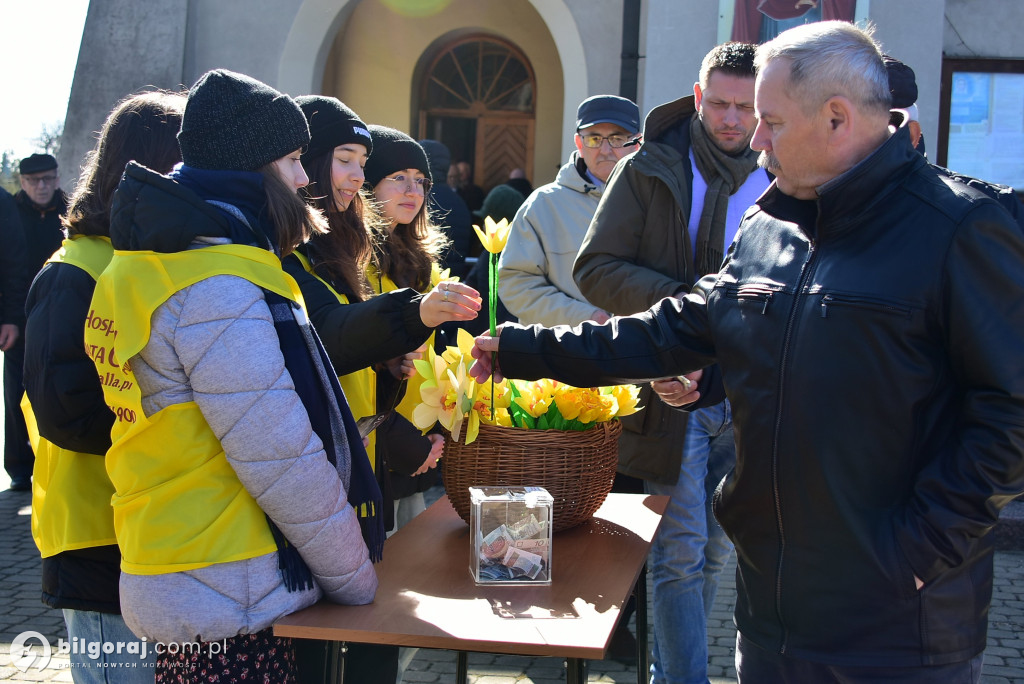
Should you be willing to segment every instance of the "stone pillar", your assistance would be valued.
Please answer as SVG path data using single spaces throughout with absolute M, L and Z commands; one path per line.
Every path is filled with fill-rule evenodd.
M 73 188 L 86 153 L 94 147 L 97 133 L 113 106 L 124 97 L 148 86 L 174 90 L 181 86 L 188 19 L 188 0 L 163 0 L 157 3 L 140 3 L 135 0 L 91 0 L 84 29 L 67 112 L 59 157 L 63 187 L 68 190 Z

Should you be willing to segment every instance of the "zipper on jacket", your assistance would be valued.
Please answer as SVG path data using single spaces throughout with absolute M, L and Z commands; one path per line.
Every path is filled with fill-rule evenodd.
M 765 286 L 748 284 L 737 287 L 729 287 L 724 293 L 725 296 L 737 300 L 751 300 L 762 304 L 761 312 L 763 316 L 766 312 L 774 294 L 773 290 Z
M 827 294 L 822 297 L 821 304 L 821 318 L 828 318 L 828 306 L 845 306 L 894 314 L 909 318 L 912 312 L 909 307 L 864 297 L 848 296 Z
M 817 254 L 816 244 L 812 240 L 809 244 L 809 254 L 804 264 L 794 292 L 794 299 L 786 326 L 783 342 L 779 372 L 778 391 L 778 402 L 773 435 L 771 472 L 776 521 L 780 542 L 779 555 L 776 570 L 775 602 L 778 620 L 782 630 L 782 640 L 779 653 L 785 655 L 788 638 L 788 630 L 783 619 L 782 608 L 782 573 L 786 543 L 781 508 L 778 468 L 779 452 L 779 433 L 781 428 L 784 400 L 784 381 L 788 363 L 790 342 L 792 338 L 806 282 L 809 280 Z

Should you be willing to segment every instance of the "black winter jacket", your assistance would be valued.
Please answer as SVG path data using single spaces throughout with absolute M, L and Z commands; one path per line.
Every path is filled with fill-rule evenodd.
M 65 263 L 51 263 L 44 266 L 30 288 L 26 305 L 27 318 L 25 332 L 26 345 L 24 383 L 41 436 L 60 447 L 81 453 L 83 458 L 103 458 L 111 444 L 110 431 L 115 417 L 105 403 L 96 368 L 84 349 L 83 330 L 95 285 L 91 275 L 76 266 Z M 62 552 L 42 560 L 42 600 L 51 607 L 119 613 L 120 552 L 116 544 Z
M 302 292 L 310 320 L 322 341 L 336 372 L 340 375 L 345 375 L 415 350 L 427 340 L 432 330 L 423 323 L 419 313 L 419 305 L 423 295 L 410 288 L 403 288 L 348 305 L 340 304 L 334 292 L 306 270 L 296 256 L 288 256 L 283 261 L 284 270 L 295 279 Z M 339 293 L 349 295 L 341 279 L 331 278 L 330 274 L 317 272 Z M 314 243 L 300 247 L 316 269 L 319 262 Z
M 10 194 L 0 187 L 0 243 L 3 247 L 0 253 L 0 324 L 13 324 L 19 328 L 19 335 L 23 333 L 25 295 L 27 287 L 25 238 L 16 202 Z
M 746 219 L 720 273 L 703 279 L 685 300 L 665 299 L 649 311 L 572 333 L 568 329 L 506 328 L 501 336 L 500 367 L 508 377 L 552 377 L 577 385 L 663 377 L 719 362 L 734 417 L 738 462 L 715 497 L 715 514 L 736 546 L 738 559 L 736 623 L 746 638 L 767 649 L 827 664 L 913 666 L 963 662 L 984 650 L 993 571 L 990 531 L 1002 507 L 1024 489 L 1024 310 L 1019 303 L 1024 284 L 1024 245 L 1018 227 L 994 200 L 943 175 L 914 151 L 903 128 L 861 163 L 820 188 L 817 201 L 800 201 L 782 194 L 773 184 Z
M 34 205 L 24 190 L 18 192 L 14 197 L 19 213 L 25 240 L 26 254 L 27 282 L 31 281 L 49 258 L 60 246 L 64 236 L 61 218 L 67 211 L 67 197 L 63 190 L 58 187 L 48 207 L 41 210 Z

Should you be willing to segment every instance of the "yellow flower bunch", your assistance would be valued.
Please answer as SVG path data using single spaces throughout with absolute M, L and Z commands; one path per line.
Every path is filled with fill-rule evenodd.
M 473 338 L 467 331 L 459 329 L 456 346 L 448 346 L 440 356 L 428 347 L 425 358 L 415 361 L 416 369 L 425 378 L 420 387 L 421 402 L 413 411 L 413 424 L 426 432 L 437 422 L 450 432 L 457 442 L 465 424 L 466 444 L 472 443 L 478 436 L 480 424 L 537 429 L 585 430 L 595 424 L 637 412 L 639 388 L 634 385 L 593 388 L 577 388 L 556 381 L 544 379 L 530 382 L 505 380 L 499 383 L 477 383 L 467 372 L 473 361 L 470 351 L 473 346 Z

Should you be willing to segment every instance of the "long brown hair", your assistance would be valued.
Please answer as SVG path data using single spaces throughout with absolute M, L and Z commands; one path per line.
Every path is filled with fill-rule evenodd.
M 266 211 L 269 219 L 275 227 L 282 258 L 288 255 L 300 244 L 308 240 L 313 236 L 326 233 L 328 229 L 327 221 L 319 210 L 307 204 L 280 176 L 273 162 L 259 169 L 263 177 L 267 201 Z
M 334 149 L 309 159 L 302 157 L 302 163 L 311 183 L 300 192 L 307 202 L 320 210 L 325 215 L 329 229 L 326 233 L 316 236 L 314 242 L 317 248 L 318 261 L 314 265 L 314 272 L 329 281 L 341 280 L 345 285 L 346 293 L 356 301 L 364 301 L 373 294 L 366 277 L 366 268 L 372 254 L 372 237 L 375 233 L 374 226 L 382 226 L 383 220 L 375 210 L 365 190 L 360 190 L 346 209 L 339 209 L 335 201 L 331 177 Z
M 410 287 L 422 292 L 430 290 L 430 277 L 433 264 L 439 261 L 442 254 L 451 241 L 431 222 L 427 208 L 430 193 L 426 193 L 421 208 L 409 224 L 398 224 L 390 232 L 386 227 L 380 229 L 379 239 L 375 242 L 373 260 L 381 274 L 386 275 L 399 287 Z
M 109 236 L 110 203 L 128 162 L 134 161 L 160 173 L 168 173 L 181 158 L 176 135 L 180 127 L 182 114 L 186 100 L 185 94 L 156 90 L 128 96 L 119 102 L 107 117 L 100 132 L 95 148 L 86 155 L 84 166 L 63 223 L 70 235 Z

